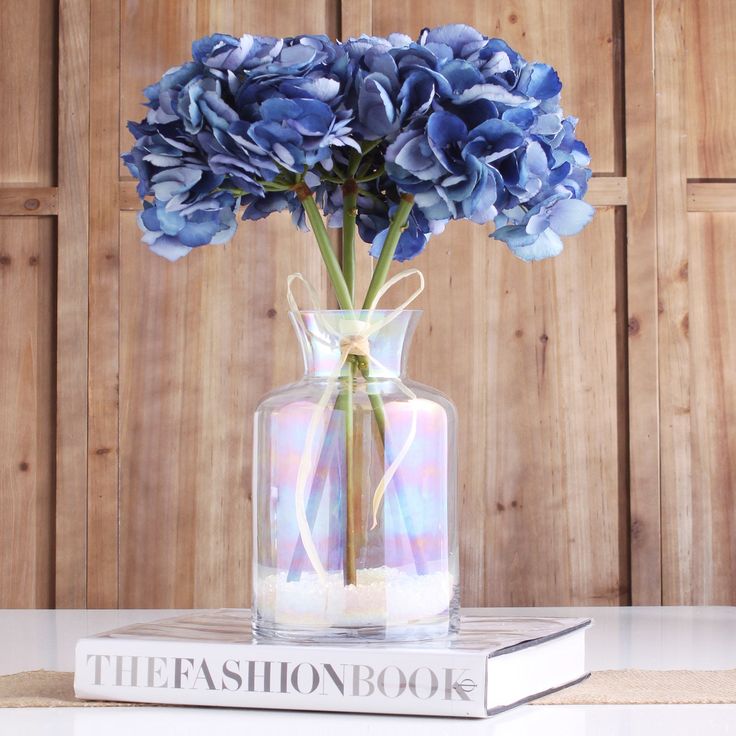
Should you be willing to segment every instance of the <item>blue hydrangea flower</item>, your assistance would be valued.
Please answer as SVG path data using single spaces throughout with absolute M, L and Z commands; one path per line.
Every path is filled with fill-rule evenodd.
M 192 55 L 194 60 L 213 70 L 236 72 L 246 69 L 252 69 L 272 62 L 278 55 L 283 47 L 283 41 L 272 37 L 245 35 L 238 39 L 226 34 L 215 34 L 195 41 L 192 46 Z
M 561 237 L 578 232 L 592 216 L 592 208 L 582 202 L 590 175 L 588 151 L 575 134 L 577 119 L 563 116 L 559 101 L 562 83 L 552 66 L 526 60 L 501 39 L 489 38 L 466 24 L 453 24 L 422 31 L 416 40 L 400 34 L 382 37 L 363 36 L 340 43 L 321 35 L 303 35 L 281 39 L 268 36 L 215 34 L 193 42 L 191 60 L 171 69 L 145 91 L 149 110 L 144 122 L 129 124 L 136 143 L 123 159 L 138 182 L 138 195 L 154 199 L 146 203 L 140 219 L 145 241 L 157 252 L 175 258 L 205 243 L 217 243 L 233 234 L 236 211 L 242 207 L 243 219 L 260 219 L 281 210 L 290 212 L 296 226 L 305 228 L 305 214 L 294 187 L 306 182 L 331 227 L 340 227 L 343 216 L 342 183 L 350 166 L 358 181 L 357 227 L 361 238 L 371 245 L 371 254 L 379 255 L 401 195 L 412 194 L 415 203 L 396 250 L 396 260 L 412 259 L 451 218 L 496 225 L 492 237 L 505 242 L 516 255 L 531 260 L 552 255 L 561 249 Z
M 296 194 L 290 190 L 282 192 L 266 192 L 263 197 L 249 196 L 243 198 L 244 209 L 242 217 L 243 220 L 260 220 L 276 212 L 287 210 L 291 215 L 292 222 L 299 230 L 308 231 L 305 211 Z
M 290 171 L 301 173 L 307 168 L 331 158 L 333 147 L 351 146 L 359 151 L 360 147 L 350 136 L 349 117 L 344 115 L 336 116 L 326 103 L 310 98 L 285 99 L 281 98 L 270 98 L 261 105 L 261 120 L 250 127 L 248 134 L 253 141 L 271 156 L 278 165 Z
M 481 223 L 491 220 L 498 214 L 495 207 L 499 189 L 503 189 L 503 179 L 494 164 L 513 153 L 523 142 L 523 134 L 514 124 L 493 118 L 470 131 L 460 118 L 448 112 L 438 111 L 431 114 L 424 130 L 410 130 L 403 133 L 388 148 L 386 154 L 386 172 L 402 191 L 414 193 L 417 206 L 429 220 L 442 220 L 466 218 Z
M 560 236 L 566 236 L 575 234 L 588 224 L 595 210 L 587 203 L 573 198 L 567 191 L 558 191 L 553 194 L 530 210 L 520 210 L 517 214 L 512 210 L 504 216 L 506 221 L 513 222 L 512 218 L 515 214 L 519 216 L 518 224 L 508 224 L 498 227 L 494 233 L 494 237 L 506 243 L 515 254 L 524 260 L 537 260 L 557 255 L 562 251 L 563 245 Z
M 170 207 L 158 199 L 153 203 L 145 201 L 143 210 L 139 215 L 139 224 L 144 233 L 143 240 L 153 252 L 169 260 L 174 261 L 190 252 L 195 247 L 210 244 L 223 244 L 229 241 L 235 233 L 236 223 L 235 211 L 238 205 L 237 201 L 230 193 L 220 192 L 213 196 L 180 208 Z

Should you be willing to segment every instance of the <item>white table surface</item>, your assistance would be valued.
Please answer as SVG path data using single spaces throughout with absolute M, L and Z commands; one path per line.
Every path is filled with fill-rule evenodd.
M 527 705 L 486 720 L 476 720 L 282 711 L 162 707 L 121 709 L 99 708 L 0 709 L 0 736 L 118 736 L 167 736 L 218 736 L 222 734 L 312 736 L 393 736 L 443 736 L 450 733 L 496 736 L 525 736 L 532 733 L 547 736 L 615 735 L 640 736 L 718 736 L 736 733 L 736 705 L 659 705 L 535 706 Z M 736 669 L 736 607 L 666 608 L 572 608 L 486 609 L 487 613 L 502 615 L 592 616 L 596 622 L 587 637 L 587 662 L 589 669 Z M 41 668 L 62 671 L 73 670 L 73 649 L 77 638 L 131 623 L 174 615 L 180 611 L 144 610 L 97 611 L 22 611 L 0 610 L 0 675 Z

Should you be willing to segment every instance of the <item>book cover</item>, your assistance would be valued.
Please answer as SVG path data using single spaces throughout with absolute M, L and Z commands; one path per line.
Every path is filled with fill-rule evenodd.
M 249 610 L 226 609 L 196 612 L 156 622 L 134 625 L 79 640 L 76 647 L 75 692 L 79 698 L 163 704 L 475 717 L 484 717 L 582 680 L 586 675 L 584 660 L 584 636 L 591 619 L 535 617 L 495 617 L 468 613 L 461 617 L 460 631 L 455 636 L 426 642 L 300 644 L 257 640 L 252 636 Z

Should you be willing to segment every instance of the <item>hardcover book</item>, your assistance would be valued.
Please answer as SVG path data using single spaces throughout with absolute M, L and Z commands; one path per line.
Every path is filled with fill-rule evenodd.
M 585 679 L 585 633 L 591 619 L 535 617 L 499 617 L 469 613 L 462 616 L 458 635 L 426 642 L 387 643 L 303 644 L 257 640 L 252 636 L 249 610 L 227 609 L 196 612 L 155 622 L 129 626 L 77 641 L 74 691 L 79 698 L 161 704 L 474 717 L 486 717 Z

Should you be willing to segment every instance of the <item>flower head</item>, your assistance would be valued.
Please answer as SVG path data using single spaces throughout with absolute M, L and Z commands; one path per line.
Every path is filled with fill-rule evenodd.
M 582 201 L 590 175 L 588 151 L 575 135 L 576 119 L 564 116 L 559 104 L 561 81 L 552 66 L 526 60 L 501 39 L 489 38 L 466 24 L 453 24 L 422 31 L 415 40 L 397 33 L 386 37 L 362 36 L 340 43 L 321 35 L 302 35 L 283 39 L 267 36 L 214 34 L 193 42 L 191 60 L 171 69 L 145 91 L 149 110 L 145 120 L 128 126 L 136 141 L 123 160 L 138 181 L 138 195 L 149 198 L 140 219 L 145 241 L 158 253 L 180 254 L 206 243 L 217 243 L 233 234 L 236 211 L 242 206 L 242 219 L 259 219 L 286 209 L 298 227 L 306 227 L 304 210 L 295 190 L 307 184 L 332 227 L 340 227 L 344 217 L 343 183 L 358 188 L 356 220 L 360 236 L 371 245 L 371 254 L 379 255 L 401 198 L 412 197 L 414 204 L 393 256 L 401 261 L 421 253 L 430 238 L 454 218 L 496 224 L 492 236 L 504 242 L 521 258 L 534 259 L 559 252 L 562 238 L 581 229 L 591 217 L 592 209 Z
M 144 202 L 144 209 L 139 215 L 139 224 L 144 233 L 143 240 L 154 253 L 173 261 L 190 252 L 193 248 L 208 244 L 224 244 L 232 238 L 236 228 L 235 210 L 238 204 L 233 196 L 225 192 L 221 192 L 209 197 L 181 207 L 169 207 L 163 202 L 157 199 L 154 203 Z

